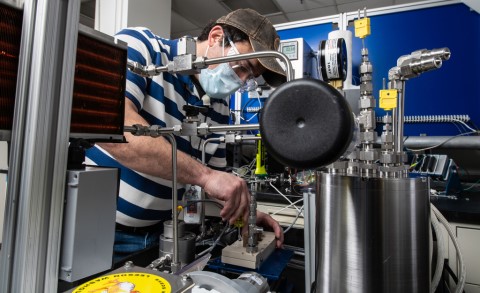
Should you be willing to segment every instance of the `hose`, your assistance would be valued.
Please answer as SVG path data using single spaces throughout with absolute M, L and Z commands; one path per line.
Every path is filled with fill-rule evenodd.
M 227 222 L 224 228 L 214 242 L 211 247 L 206 249 L 198 254 L 197 257 L 198 258 L 212 251 L 218 243 L 221 238 L 224 234 L 229 226 L 229 223 Z
M 431 220 L 433 229 L 437 239 L 437 254 L 436 267 L 432 282 L 431 292 L 433 293 L 435 292 L 437 288 L 442 275 L 443 268 L 444 262 L 444 254 L 445 256 L 444 247 L 444 243 L 443 234 L 440 227 L 440 224 L 435 214 L 432 211 L 431 216 Z
M 460 251 L 459 245 L 453 232 L 450 225 L 443 215 L 438 210 L 433 204 L 431 204 L 431 208 L 435 215 L 438 219 L 443 225 L 446 229 L 455 247 L 457 255 L 457 260 L 459 264 L 459 268 L 460 272 L 458 274 L 458 282 L 454 292 L 459 293 L 463 292 L 464 287 L 466 278 L 466 269 L 465 264 L 463 260 L 463 257 Z

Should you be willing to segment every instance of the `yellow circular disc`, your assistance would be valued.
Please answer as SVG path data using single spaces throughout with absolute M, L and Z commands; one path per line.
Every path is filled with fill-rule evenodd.
M 171 287 L 169 282 L 165 279 L 159 276 L 151 274 L 138 272 L 132 272 L 130 273 L 120 273 L 99 277 L 83 284 L 75 289 L 72 293 L 80 293 L 78 292 L 87 293 L 139 293 L 171 293 Z

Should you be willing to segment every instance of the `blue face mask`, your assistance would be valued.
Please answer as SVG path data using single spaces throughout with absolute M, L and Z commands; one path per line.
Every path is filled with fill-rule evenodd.
M 205 69 L 201 71 L 199 81 L 207 95 L 213 98 L 217 98 L 221 99 L 229 96 L 240 88 L 243 84 L 243 82 L 237 75 L 230 66 L 230 65 L 226 63 L 222 63 L 213 69 Z
M 233 93 L 239 89 L 244 83 L 230 66 L 228 63 L 222 63 L 213 69 L 204 69 L 200 72 L 200 76 L 199 81 L 206 94 L 211 97 L 220 99 L 227 98 Z M 229 55 L 236 54 L 232 49 L 226 54 Z

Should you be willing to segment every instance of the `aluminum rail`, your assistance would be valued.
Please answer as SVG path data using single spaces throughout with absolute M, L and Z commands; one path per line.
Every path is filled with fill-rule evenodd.
M 20 54 L 13 129 L 12 134 L 12 151 L 9 161 L 11 168 L 8 180 L 6 219 L 6 225 L 3 248 L 0 252 L 0 292 L 56 292 L 58 285 L 60 246 L 69 134 L 75 60 L 80 5 L 79 1 L 45 0 L 25 1 Z

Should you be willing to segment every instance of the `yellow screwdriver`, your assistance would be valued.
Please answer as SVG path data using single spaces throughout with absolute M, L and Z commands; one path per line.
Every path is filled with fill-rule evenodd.
M 243 220 L 244 219 L 241 218 L 237 219 L 234 223 L 234 228 L 235 226 L 238 230 L 238 241 L 243 241 L 242 234 L 242 230 L 243 224 L 244 226 Z

